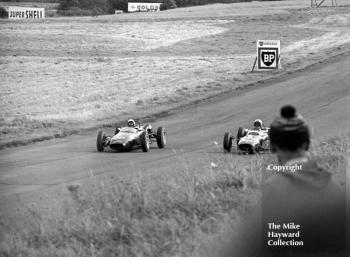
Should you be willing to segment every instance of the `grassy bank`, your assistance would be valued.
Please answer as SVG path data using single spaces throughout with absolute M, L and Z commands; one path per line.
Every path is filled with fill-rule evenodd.
M 37 140 L 60 137 L 105 124 L 115 124 L 131 117 L 142 117 L 169 110 L 194 101 L 237 89 L 255 81 L 260 81 L 268 77 L 283 75 L 329 58 L 347 51 L 350 40 L 349 24 L 350 18 L 347 8 L 324 8 L 317 10 L 302 9 L 286 11 L 289 1 L 283 1 L 277 6 L 270 3 L 255 2 L 251 4 L 224 5 L 225 13 L 220 5 L 198 7 L 189 13 L 163 12 L 161 17 L 149 15 L 146 21 L 138 15 L 116 16 L 50 19 L 40 22 L 14 22 L 4 21 L 0 29 L 0 63 L 2 79 L 0 83 L 0 107 L 2 111 L 0 115 L 0 146 L 23 144 Z M 282 39 L 283 70 L 271 74 L 249 73 L 254 60 L 256 38 L 267 38 Z M 273 15 L 261 16 L 269 10 L 273 11 Z M 194 11 L 201 17 L 195 19 L 192 15 Z M 253 14 L 241 16 L 244 12 Z
M 68 186 L 70 197 L 63 202 L 53 203 L 44 210 L 34 206 L 28 209 L 10 223 L 1 217 L 2 241 L 0 247 L 0 256 L 107 256 L 214 256 L 223 243 L 229 241 L 227 234 L 235 230 L 241 218 L 247 215 L 252 207 L 259 201 L 261 179 L 267 165 L 276 161 L 274 155 L 242 156 L 223 154 L 213 159 L 208 160 L 208 167 L 197 173 L 192 172 L 188 167 L 187 161 L 179 157 L 178 169 L 162 176 L 144 177 L 140 176 L 122 180 L 99 180 L 93 177 L 85 184 Z M 345 155 L 349 154 L 350 144 L 350 134 L 341 135 L 316 144 L 312 149 L 311 155 L 330 171 L 341 185 L 345 187 Z

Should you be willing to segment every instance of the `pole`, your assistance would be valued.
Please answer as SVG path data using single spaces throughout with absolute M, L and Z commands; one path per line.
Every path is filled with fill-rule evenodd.
M 253 72 L 256 65 L 257 59 L 257 58 L 256 56 L 253 67 L 252 68 L 251 72 Z

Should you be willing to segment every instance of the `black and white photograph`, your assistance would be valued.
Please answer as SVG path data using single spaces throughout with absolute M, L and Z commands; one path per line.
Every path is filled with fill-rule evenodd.
M 350 257 L 350 0 L 1 0 L 0 5 L 0 257 Z

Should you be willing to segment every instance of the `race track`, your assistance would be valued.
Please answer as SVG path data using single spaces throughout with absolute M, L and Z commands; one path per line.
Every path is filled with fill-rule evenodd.
M 196 105 L 167 117 L 163 117 L 152 123 L 155 128 L 161 125 L 166 127 L 168 134 L 168 147 L 164 149 L 153 148 L 150 152 L 144 154 L 141 150 L 127 153 L 118 153 L 110 151 L 102 153 L 97 152 L 95 146 L 97 131 L 84 135 L 73 136 L 0 151 L 0 205 L 2 210 L 10 210 L 16 207 L 18 197 L 24 202 L 28 203 L 42 199 L 50 200 L 61 194 L 68 184 L 75 182 L 83 183 L 89 176 L 91 172 L 100 178 L 132 176 L 140 173 L 146 175 L 171 171 L 177 167 L 179 157 L 191 161 L 191 165 L 201 167 L 211 154 L 223 154 L 221 146 L 224 132 L 228 130 L 236 133 L 238 126 L 251 126 L 252 121 L 256 118 L 261 118 L 267 126 L 278 113 L 281 106 L 288 103 L 295 105 L 300 112 L 313 127 L 313 138 L 332 136 L 350 130 L 350 56 L 347 55 L 287 76 L 272 82 L 258 84 L 253 88 L 230 93 Z M 218 142 L 219 148 L 213 147 L 214 141 Z

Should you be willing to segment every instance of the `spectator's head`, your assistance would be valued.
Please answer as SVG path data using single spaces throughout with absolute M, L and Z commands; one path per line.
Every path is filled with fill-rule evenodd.
M 290 105 L 286 105 L 281 108 L 281 116 L 275 118 L 270 127 L 269 134 L 272 152 L 281 151 L 295 152 L 302 151 L 307 151 L 309 147 L 310 143 L 310 131 L 309 127 L 305 122 L 302 116 L 298 115 L 294 106 Z

